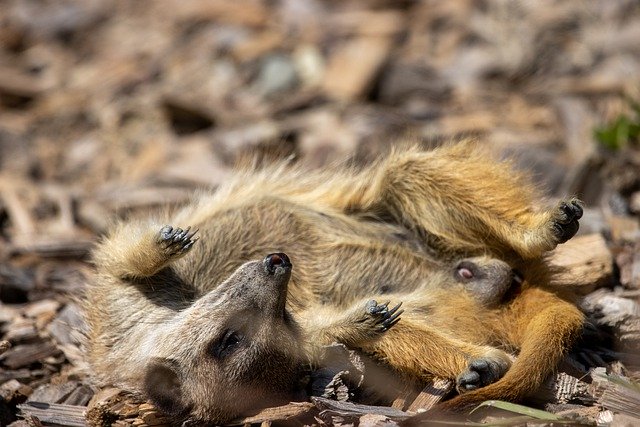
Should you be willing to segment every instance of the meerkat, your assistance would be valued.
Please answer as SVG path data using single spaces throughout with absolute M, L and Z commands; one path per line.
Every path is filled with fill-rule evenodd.
M 398 149 L 364 169 L 341 167 L 310 171 L 284 164 L 239 173 L 212 194 L 197 194 L 191 203 L 177 212 L 144 220 L 121 221 L 95 249 L 96 280 L 88 287 L 84 306 L 88 323 L 88 359 L 101 380 L 144 394 L 165 413 L 221 423 L 264 406 L 286 401 L 294 395 L 301 366 L 315 359 L 322 345 L 338 342 L 360 350 L 407 379 L 424 382 L 435 377 L 455 379 L 459 395 L 439 405 L 445 410 L 458 410 L 491 398 L 518 401 L 537 388 L 555 367 L 582 329 L 583 315 L 571 301 L 552 290 L 554 273 L 545 261 L 545 254 L 577 233 L 582 210 L 580 202 L 571 198 L 544 209 L 533 186 L 507 162 L 495 161 L 473 142 L 465 141 L 426 151 L 415 148 Z

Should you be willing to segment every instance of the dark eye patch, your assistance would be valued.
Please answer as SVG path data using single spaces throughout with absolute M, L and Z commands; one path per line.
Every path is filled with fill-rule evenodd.
M 233 330 L 226 330 L 221 336 L 210 343 L 208 349 L 208 354 L 214 358 L 220 360 L 222 360 L 236 350 L 244 338 L 242 334 Z

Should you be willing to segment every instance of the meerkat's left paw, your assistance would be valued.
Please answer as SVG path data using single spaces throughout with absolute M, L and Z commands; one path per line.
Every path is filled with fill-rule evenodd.
M 457 377 L 456 384 L 456 388 L 459 393 L 463 393 L 469 391 L 488 385 L 497 381 L 507 372 L 511 364 L 508 358 L 494 357 L 489 356 L 475 359 L 471 361 L 464 372 Z
M 577 232 L 579 228 L 579 220 L 583 214 L 583 210 L 582 203 L 576 199 L 569 200 L 560 202 L 554 214 L 552 226 L 554 234 L 557 239 L 558 243 L 564 243 L 573 237 Z
M 194 237 L 198 230 L 191 231 L 191 227 L 187 227 L 186 229 L 176 228 L 166 224 L 159 232 L 157 242 L 160 247 L 164 250 L 166 254 L 172 257 L 181 256 L 190 250 L 193 245 L 198 239 L 198 237 Z
M 364 320 L 371 324 L 378 332 L 385 332 L 397 323 L 400 319 L 400 317 L 404 310 L 399 310 L 403 302 L 399 303 L 390 310 L 388 306 L 390 302 L 387 302 L 383 304 L 379 304 L 374 300 L 369 300 L 365 306 L 366 316 Z

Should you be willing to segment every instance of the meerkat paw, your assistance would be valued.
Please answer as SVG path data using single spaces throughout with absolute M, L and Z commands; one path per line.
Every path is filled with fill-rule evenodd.
M 399 310 L 403 302 L 399 303 L 391 309 L 388 308 L 390 301 L 383 304 L 379 304 L 374 300 L 369 300 L 365 306 L 365 315 L 361 322 L 369 324 L 373 330 L 380 332 L 385 332 L 397 323 L 400 319 L 400 317 L 404 310 Z
M 507 355 L 501 351 L 495 350 L 501 354 L 498 354 L 482 357 L 471 360 L 465 371 L 459 375 L 456 381 L 456 388 L 459 393 L 462 393 L 480 388 L 495 382 L 502 378 L 511 365 L 511 361 Z
M 579 228 L 579 220 L 583 214 L 583 208 L 581 202 L 576 199 L 572 199 L 560 202 L 555 211 L 552 218 L 552 223 L 553 233 L 558 243 L 564 243 L 573 237 L 577 232 Z
M 165 225 L 159 232 L 157 242 L 161 249 L 170 257 L 178 257 L 187 253 L 198 239 L 195 235 L 198 230 L 191 231 L 191 226 L 184 229 L 179 228 L 175 228 L 169 225 Z

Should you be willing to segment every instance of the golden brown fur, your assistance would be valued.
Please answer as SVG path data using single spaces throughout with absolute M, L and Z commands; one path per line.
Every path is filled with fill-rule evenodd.
M 513 171 L 508 163 L 495 162 L 472 143 L 464 142 L 424 152 L 414 148 L 395 151 L 363 171 L 339 168 L 309 173 L 286 165 L 240 173 L 214 194 L 199 194 L 189 206 L 168 217 L 120 223 L 94 252 L 99 279 L 89 288 L 86 309 L 91 330 L 89 358 L 98 373 L 109 382 L 144 391 L 164 410 L 219 422 L 246 412 L 267 396 L 286 400 L 294 387 L 297 366 L 314 359 L 320 346 L 335 341 L 360 349 L 409 378 L 426 381 L 434 376 L 457 379 L 460 395 L 442 404 L 447 409 L 463 408 L 486 399 L 518 400 L 537 387 L 554 368 L 581 329 L 583 318 L 578 309 L 548 288 L 554 277 L 544 263 L 544 254 L 576 233 L 581 210 L 573 200 L 549 209 L 540 209 L 538 196 L 526 179 Z M 258 261 L 271 252 L 288 253 L 293 265 L 290 281 L 274 288 Z M 159 232 L 165 224 L 198 228 L 199 239 L 190 250 L 159 245 Z M 380 331 L 380 317 L 364 310 L 368 300 L 403 302 L 403 319 L 386 331 Z M 511 267 L 518 269 L 526 278 L 520 290 L 501 300 L 511 282 Z M 462 261 L 468 259 L 476 277 L 468 283 L 456 276 Z M 239 331 L 231 346 L 219 334 Z M 264 385 L 284 371 L 281 384 Z M 507 353 L 519 354 L 513 366 Z M 244 378 L 259 366 L 251 382 Z M 286 312 L 273 309 L 286 301 Z

